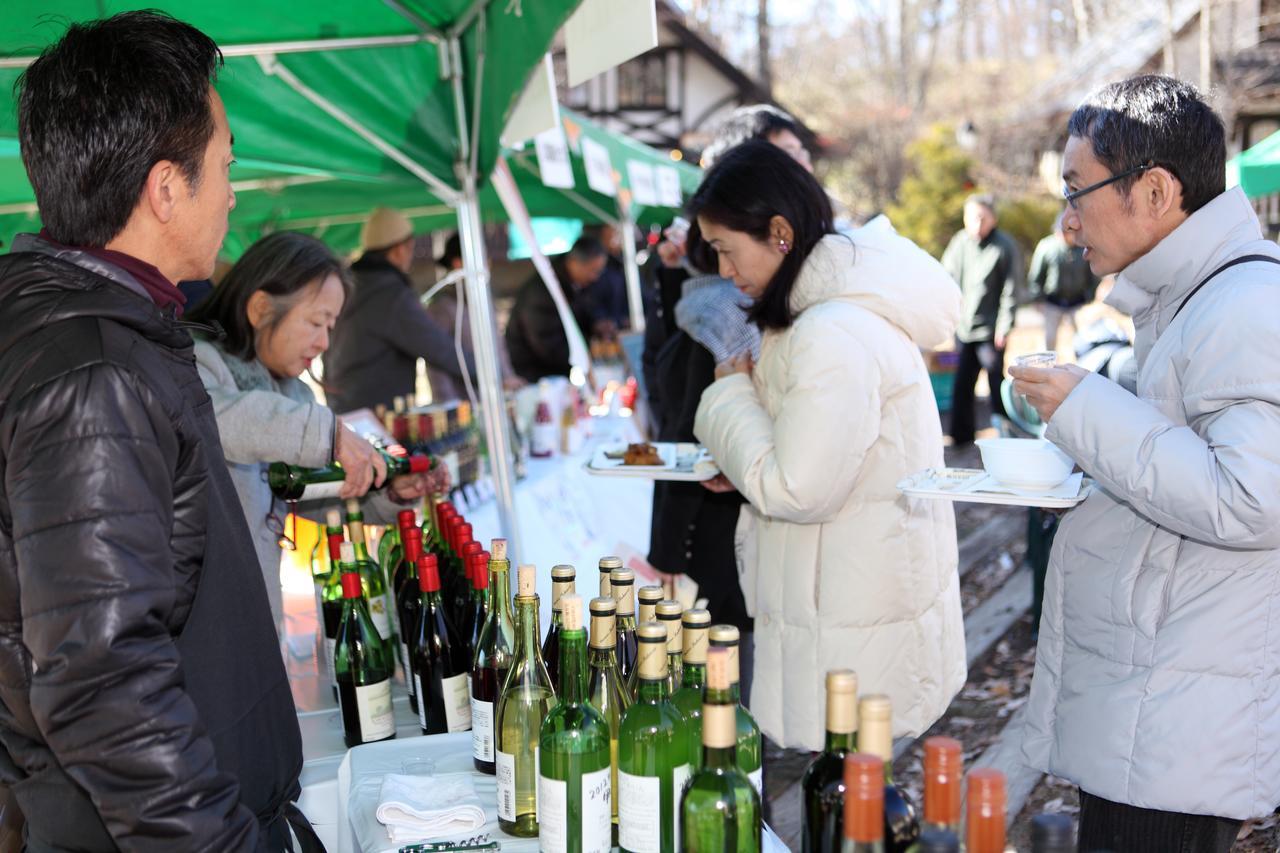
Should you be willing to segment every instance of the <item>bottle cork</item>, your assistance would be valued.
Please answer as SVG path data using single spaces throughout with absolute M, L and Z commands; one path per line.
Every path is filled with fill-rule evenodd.
M 354 545 L 350 542 L 344 541 L 340 547 L 340 562 L 347 563 L 355 562 L 355 556 Z
M 342 517 L 340 511 L 336 509 L 329 509 L 326 514 L 326 522 L 328 527 L 333 528 L 339 528 L 342 524 Z
M 736 744 L 736 707 L 733 703 L 717 704 L 704 703 L 702 717 L 702 742 L 705 747 L 716 749 L 734 748 Z M 707 657 L 707 669 L 706 690 L 727 693 L 730 687 L 728 675 L 728 651 L 722 648 L 709 650 Z
M 640 679 L 645 680 L 664 680 L 668 673 L 666 650 L 666 630 L 662 625 L 652 622 L 642 624 L 635 630 L 638 643 L 638 664 Z
M 349 515 L 359 515 L 363 513 L 358 499 L 352 498 L 348 498 L 344 503 L 346 511 Z
M 591 600 L 590 604 L 591 618 L 591 635 L 590 644 L 593 649 L 616 649 L 616 604 L 611 597 L 599 597 Z
M 679 602 L 672 600 L 663 600 L 656 605 L 656 614 L 658 622 L 663 625 L 666 631 L 668 654 L 682 654 L 683 648 L 683 635 L 681 618 L 683 614 L 683 607 Z
M 933 736 L 925 740 L 924 769 L 924 819 L 926 823 L 937 825 L 959 825 L 961 818 L 961 806 L 963 763 L 962 746 L 957 740 L 942 736 Z
M 517 595 L 523 597 L 533 597 L 536 593 L 536 567 L 529 564 L 523 564 L 518 567 L 517 574 Z
M 498 561 L 506 561 L 508 544 L 506 539 L 496 539 L 492 539 L 490 551 L 493 560 Z
M 864 753 L 851 753 L 845 757 L 844 775 L 845 791 L 844 814 L 844 838 L 859 843 L 875 843 L 883 840 L 883 805 L 885 778 L 883 761 L 880 757 Z
M 569 631 L 583 630 L 583 601 L 580 595 L 569 593 L 561 597 L 560 604 L 564 630 Z
M 850 669 L 829 670 L 826 676 L 827 714 L 827 730 L 836 734 L 849 734 L 858 731 L 857 696 L 857 678 L 855 673 Z
M 858 704 L 859 741 L 858 746 L 860 751 L 878 756 L 882 761 L 892 762 L 892 707 L 889 698 L 883 695 L 869 695 L 861 699 Z
M 683 648 L 683 660 L 685 664 L 694 664 L 699 665 L 708 663 L 708 635 L 711 618 L 709 612 L 704 609 L 694 609 L 685 611 L 682 618 Z

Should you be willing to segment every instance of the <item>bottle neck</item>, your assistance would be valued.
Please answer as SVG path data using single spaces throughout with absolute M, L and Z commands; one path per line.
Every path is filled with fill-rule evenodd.
M 736 703 L 732 699 L 729 690 L 719 690 L 708 687 L 704 692 L 702 711 L 702 734 L 703 764 L 710 768 L 730 768 L 737 765 Z
M 423 590 L 421 593 L 421 600 L 423 607 L 430 607 L 438 610 L 443 607 L 443 603 L 442 594 L 438 588 L 433 590 Z
M 856 751 L 856 732 L 840 733 L 827 731 L 825 741 L 824 752 L 834 755 L 842 755 Z
M 683 662 L 682 676 L 682 688 L 699 689 L 704 688 L 706 677 L 706 669 L 705 664 L 695 663 L 691 663 L 687 661 Z
M 534 596 L 516 596 L 517 614 L 517 656 L 526 656 L 530 657 L 538 655 L 540 647 L 538 640 L 540 634 L 539 625 L 538 598 Z
M 872 718 L 864 718 L 859 721 L 860 729 L 858 741 L 861 752 L 877 756 L 883 761 L 885 774 L 885 781 L 887 785 L 893 784 L 892 767 L 893 760 L 892 747 L 892 731 L 889 719 L 879 720 Z
M 361 516 L 349 516 L 347 520 L 351 541 L 354 547 L 355 555 L 357 561 L 369 561 L 369 556 L 365 540 L 363 521 Z
M 490 606 L 492 607 L 495 600 L 498 604 L 496 611 L 500 617 L 505 617 L 509 622 L 512 618 L 509 579 L 509 564 L 490 566 Z
M 669 698 L 667 683 L 666 679 L 652 680 L 641 676 L 637 690 L 637 700 L 656 704 Z
M 589 666 L 593 669 L 602 669 L 611 668 L 616 669 L 616 646 L 605 649 L 594 646 L 591 646 L 589 650 Z
M 563 703 L 570 705 L 580 705 L 586 701 L 587 695 L 588 674 L 586 665 L 586 632 L 582 629 L 562 631 L 560 636 L 559 659 L 560 695 Z

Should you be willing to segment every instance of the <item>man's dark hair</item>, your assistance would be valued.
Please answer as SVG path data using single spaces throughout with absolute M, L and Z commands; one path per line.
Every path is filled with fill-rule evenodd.
M 55 241 L 72 246 L 103 247 L 122 231 L 135 208 L 152 167 L 162 159 L 175 162 L 194 189 L 199 183 L 203 158 L 214 130 L 209 91 L 223 58 L 215 43 L 200 31 L 165 14 L 135 10 L 85 24 L 72 24 L 60 41 L 47 48 L 18 79 L 16 86 L 20 148 L 45 229 Z
M 227 335 L 219 347 L 231 355 L 246 360 L 256 357 L 255 332 L 248 318 L 248 301 L 256 291 L 264 291 L 271 299 L 273 313 L 266 329 L 268 333 L 276 328 L 309 287 L 322 281 L 331 274 L 337 275 L 343 286 L 344 299 L 350 296 L 352 285 L 347 269 L 325 244 L 311 236 L 296 232 L 281 231 L 271 234 L 255 242 L 231 268 L 217 287 L 187 318 L 193 322 L 218 323 Z
M 454 263 L 462 260 L 462 255 L 460 237 L 459 232 L 454 232 L 446 241 L 442 254 L 438 260 L 438 264 L 447 270 L 451 269 Z
M 1148 162 L 1168 170 L 1182 185 L 1182 208 L 1187 214 L 1195 212 L 1224 191 L 1226 151 L 1223 121 L 1190 84 L 1162 75 L 1142 75 L 1105 86 L 1088 97 L 1074 112 L 1068 121 L 1068 134 L 1089 140 L 1096 158 L 1115 175 Z M 1117 181 L 1112 187 L 1126 199 L 1140 174 Z
M 693 224 L 688 237 L 691 257 L 714 258 L 714 253 L 702 238 L 698 220 L 702 218 L 731 230 L 745 233 L 759 241 L 771 241 L 771 222 L 774 216 L 782 216 L 794 230 L 793 244 L 763 294 L 749 310 L 748 317 L 763 330 L 787 328 L 794 319 L 790 305 L 792 287 L 810 253 L 822 238 L 835 232 L 833 213 L 829 198 L 815 178 L 788 154 L 771 143 L 752 139 L 729 150 L 706 175 L 688 205 L 688 217 Z
M 600 240 L 590 236 L 581 236 L 575 242 L 570 250 L 569 254 L 575 261 L 588 262 L 607 256 L 607 252 Z
M 799 136 L 799 126 L 791 116 L 777 107 L 767 104 L 738 107 L 717 129 L 714 138 L 702 153 L 702 164 L 709 169 L 726 151 L 749 140 L 767 140 L 775 134 L 787 130 Z

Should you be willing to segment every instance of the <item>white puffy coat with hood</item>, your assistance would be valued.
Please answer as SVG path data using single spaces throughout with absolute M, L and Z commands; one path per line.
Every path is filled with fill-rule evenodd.
M 960 291 L 938 262 L 885 224 L 823 238 L 806 260 L 790 294 L 795 321 L 787 330 L 767 332 L 753 377 L 737 374 L 717 381 L 703 394 L 694 430 L 723 471 L 750 502 L 756 537 L 743 551 L 742 585 L 755 619 L 755 673 L 750 705 L 764 733 L 787 747 L 821 750 L 824 738 L 824 672 L 849 667 L 858 672 L 861 691 L 889 694 L 894 705 L 894 735 L 922 733 L 941 715 L 966 679 L 966 664 L 953 509 L 947 502 L 910 499 L 895 484 L 911 473 L 943 463 L 941 425 L 921 350 L 951 338 L 961 315 Z

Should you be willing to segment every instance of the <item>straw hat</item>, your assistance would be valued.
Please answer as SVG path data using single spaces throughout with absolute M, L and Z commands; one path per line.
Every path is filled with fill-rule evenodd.
M 414 235 L 414 230 L 411 222 L 404 214 L 397 210 L 385 207 L 378 207 L 371 214 L 361 230 L 361 246 L 364 251 L 381 251 L 400 244 Z

